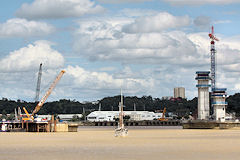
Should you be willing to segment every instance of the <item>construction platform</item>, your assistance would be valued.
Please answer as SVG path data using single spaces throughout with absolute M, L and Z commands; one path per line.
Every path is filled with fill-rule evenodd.
M 51 121 L 30 122 L 19 122 L 11 121 L 8 121 L 4 122 L 0 122 L 0 130 L 3 132 L 69 132 L 76 132 L 77 130 L 78 125 L 63 123 L 57 123 L 56 121 L 52 123 Z
M 183 129 L 240 129 L 240 122 L 227 121 L 225 122 L 208 121 L 205 120 L 194 120 L 190 121 L 182 122 Z

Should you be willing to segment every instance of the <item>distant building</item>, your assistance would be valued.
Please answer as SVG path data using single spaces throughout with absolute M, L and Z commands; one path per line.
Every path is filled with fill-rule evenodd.
M 114 119 L 119 117 L 119 111 L 93 111 L 95 112 L 91 112 L 87 117 L 87 120 L 93 122 L 110 121 L 114 121 L 116 120 Z M 123 111 L 125 116 L 130 116 L 130 120 L 134 121 L 151 120 L 157 119 L 162 117 L 162 113 L 157 113 L 146 111 Z
M 176 98 L 180 97 L 184 99 L 185 99 L 185 88 L 181 87 L 176 87 L 178 88 L 174 88 L 174 98 Z
M 163 95 L 162 100 L 170 100 L 174 97 L 170 96 L 164 96 Z
M 75 116 L 79 117 L 77 118 L 82 118 L 83 115 L 81 114 L 58 114 L 57 116 L 60 120 L 65 121 L 71 121 L 74 117 Z M 48 120 L 51 120 L 51 115 L 38 115 L 37 118 Z

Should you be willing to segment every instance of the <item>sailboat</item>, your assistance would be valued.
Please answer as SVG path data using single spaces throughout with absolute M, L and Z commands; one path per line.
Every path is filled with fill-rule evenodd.
M 122 90 L 121 93 L 121 102 L 119 104 L 119 119 L 118 126 L 115 130 L 115 137 L 123 137 L 127 136 L 128 132 L 128 129 L 124 127 L 123 118 L 123 101 Z

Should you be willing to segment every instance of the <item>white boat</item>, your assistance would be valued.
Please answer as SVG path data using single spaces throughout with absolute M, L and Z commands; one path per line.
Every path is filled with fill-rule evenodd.
M 115 137 L 123 137 L 127 136 L 128 132 L 128 129 L 124 127 L 123 118 L 123 101 L 122 90 L 121 93 L 121 102 L 119 104 L 119 119 L 118 126 L 115 130 Z

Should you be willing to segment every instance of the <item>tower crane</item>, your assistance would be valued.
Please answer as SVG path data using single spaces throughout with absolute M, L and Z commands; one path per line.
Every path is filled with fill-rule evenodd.
M 212 91 L 215 87 L 216 89 L 216 60 L 215 56 L 216 52 L 215 45 L 215 41 L 219 41 L 219 39 L 215 37 L 214 32 L 214 28 L 212 25 L 211 32 L 210 34 L 209 32 L 209 37 L 211 41 L 210 44 L 211 42 L 211 50 L 210 48 L 211 54 L 211 85 Z
M 29 114 L 25 108 L 24 106 L 23 109 L 25 112 L 27 116 L 27 118 L 23 118 L 23 120 L 32 120 L 34 119 L 34 115 L 39 111 L 49 96 L 55 87 L 58 82 L 61 78 L 65 72 L 63 69 L 58 75 L 47 91 L 40 101 L 39 102 L 33 111 L 31 115 Z
M 41 79 L 42 73 L 42 63 L 41 63 L 39 68 L 38 77 L 36 91 L 35 102 L 38 102 L 39 98 L 40 90 Z

